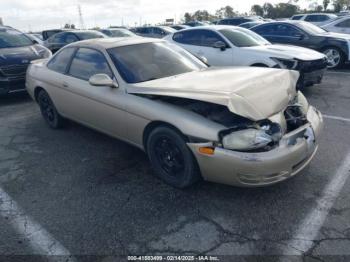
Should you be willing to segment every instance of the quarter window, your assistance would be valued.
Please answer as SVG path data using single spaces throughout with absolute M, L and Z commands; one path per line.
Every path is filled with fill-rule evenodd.
M 59 73 L 63 73 L 62 74 L 66 73 L 68 65 L 69 62 L 76 49 L 74 48 L 65 48 L 54 56 L 49 62 L 47 66 L 50 69 Z
M 74 77 L 82 79 L 88 81 L 90 77 L 96 74 L 106 74 L 112 78 L 114 77 L 104 55 L 98 51 L 92 49 L 86 48 L 80 48 L 76 53 L 73 59 L 69 70 L 69 74 Z
M 216 33 L 212 31 L 206 30 L 200 30 L 200 34 L 201 38 L 202 46 L 206 46 L 211 47 L 217 42 L 220 41 L 224 42 L 224 40 Z

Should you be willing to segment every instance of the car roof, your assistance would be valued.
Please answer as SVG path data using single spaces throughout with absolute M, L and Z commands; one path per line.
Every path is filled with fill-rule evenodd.
M 151 38 L 145 38 L 137 36 L 133 37 L 123 38 L 101 38 L 85 40 L 73 43 L 68 46 L 74 47 L 72 46 L 81 47 L 95 47 L 103 49 L 107 49 L 119 47 L 123 46 L 134 45 L 145 43 L 160 42 L 164 42 L 164 40 Z
M 238 26 L 224 25 L 205 25 L 207 26 L 193 27 L 184 29 L 179 32 L 181 32 L 195 30 L 203 30 L 203 29 L 215 31 L 225 29 L 236 29 L 240 30 L 243 29 Z

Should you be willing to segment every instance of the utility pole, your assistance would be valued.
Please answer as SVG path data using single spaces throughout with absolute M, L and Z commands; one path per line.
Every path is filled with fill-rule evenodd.
M 78 6 L 79 22 L 80 29 L 85 29 L 85 26 L 83 18 L 81 6 L 79 4 Z

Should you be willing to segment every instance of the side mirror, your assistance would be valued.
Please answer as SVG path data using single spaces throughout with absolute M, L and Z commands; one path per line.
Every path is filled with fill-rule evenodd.
M 90 85 L 95 86 L 108 86 L 113 88 L 117 88 L 118 86 L 118 84 L 113 81 L 108 75 L 104 74 L 96 74 L 92 76 L 91 76 L 89 80 Z
M 39 44 L 39 42 L 35 40 L 32 40 L 32 43 L 35 44 Z
M 221 51 L 225 51 L 227 47 L 226 43 L 225 43 L 222 41 L 218 41 L 213 44 L 213 48 L 217 48 L 221 50 Z
M 305 37 L 305 35 L 301 34 L 296 34 L 295 37 L 299 39 L 297 40 L 303 40 Z
M 198 58 L 204 63 L 208 65 L 208 62 L 207 58 L 203 56 L 199 56 Z

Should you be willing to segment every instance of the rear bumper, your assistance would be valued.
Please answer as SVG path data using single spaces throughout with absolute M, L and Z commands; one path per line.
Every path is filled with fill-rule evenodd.
M 312 107 L 310 107 L 307 117 L 309 122 L 305 125 L 294 131 L 284 136 L 280 142 L 280 145 L 275 149 L 267 152 L 257 153 L 250 153 L 238 152 L 218 147 L 216 147 L 213 155 L 206 155 L 199 153 L 199 148 L 206 146 L 211 146 L 208 144 L 188 144 L 197 159 L 203 178 L 209 181 L 231 185 L 245 187 L 255 187 L 271 185 L 285 180 L 294 176 L 306 167 L 316 154 L 318 147 L 317 141 L 323 125 L 323 119 L 321 113 Z
M 26 90 L 25 89 L 25 79 L 23 78 L 12 79 L 6 78 L 0 78 L 0 95 L 4 95 L 10 93 L 22 91 Z

